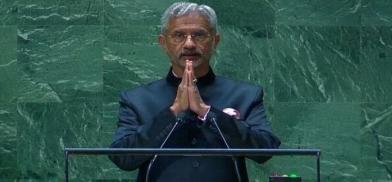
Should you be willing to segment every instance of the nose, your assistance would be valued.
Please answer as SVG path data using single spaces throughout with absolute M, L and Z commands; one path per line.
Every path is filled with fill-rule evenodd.
M 186 38 L 183 47 L 184 45 L 184 48 L 192 49 L 196 47 L 196 44 L 193 39 L 191 35 L 187 35 L 187 36 Z

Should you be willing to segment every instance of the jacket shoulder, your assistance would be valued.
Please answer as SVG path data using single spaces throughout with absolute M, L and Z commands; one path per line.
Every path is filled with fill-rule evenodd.
M 227 89 L 233 89 L 237 91 L 243 91 L 248 93 L 251 92 L 262 92 L 263 89 L 262 86 L 252 83 L 244 81 L 237 80 L 231 79 L 221 76 L 217 76 L 216 79 L 217 84 L 221 85 Z
M 125 98 L 134 97 L 132 98 L 139 97 L 143 97 L 143 95 L 149 95 L 152 93 L 156 93 L 157 90 L 162 89 L 165 87 L 167 87 L 167 84 L 165 79 L 161 79 L 136 87 L 121 92 L 121 97 L 127 97 Z

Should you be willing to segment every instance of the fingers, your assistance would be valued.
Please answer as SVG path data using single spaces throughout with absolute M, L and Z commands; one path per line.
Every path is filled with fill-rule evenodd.
M 190 76 L 193 84 L 194 82 L 194 85 L 197 81 L 197 79 L 194 73 L 193 64 L 191 61 L 190 66 L 190 74 L 191 72 Z
M 184 76 L 183 81 L 184 79 L 187 87 L 190 85 L 189 78 L 189 62 L 190 61 L 186 60 L 186 67 L 184 71 Z
M 191 109 L 192 111 L 196 111 L 200 110 L 199 108 L 202 101 L 197 88 L 195 80 L 196 78 L 194 74 L 193 66 L 191 61 L 187 60 L 186 59 L 186 63 L 181 82 L 178 88 L 176 97 L 173 104 L 173 107 L 170 108 L 174 111 L 172 112 L 178 113 Z
M 187 60 L 186 68 L 183 73 L 181 82 L 179 86 L 178 87 L 176 97 L 171 107 L 170 107 L 173 112 L 177 115 L 177 114 L 185 111 L 189 109 L 188 86 L 189 87 L 189 64 Z
M 188 87 L 189 87 L 193 86 L 191 74 L 191 73 L 188 69 L 187 74 L 187 80 L 189 84 Z
M 194 74 L 193 63 L 190 61 L 188 62 L 187 63 L 188 66 L 187 69 L 189 73 L 187 76 L 188 76 L 189 87 L 190 86 L 196 86 L 197 79 Z
M 188 64 L 186 64 L 186 68 L 185 68 L 183 73 L 182 78 L 180 85 L 181 86 L 187 86 L 188 85 L 187 82 L 187 70 Z

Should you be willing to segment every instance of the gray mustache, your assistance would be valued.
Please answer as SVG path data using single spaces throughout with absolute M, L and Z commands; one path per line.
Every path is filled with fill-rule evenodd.
M 182 56 L 199 56 L 202 54 L 199 52 L 183 52 L 179 55 Z

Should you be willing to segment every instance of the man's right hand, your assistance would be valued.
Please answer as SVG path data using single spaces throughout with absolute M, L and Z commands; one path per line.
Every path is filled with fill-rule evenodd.
M 180 84 L 178 87 L 176 97 L 173 104 L 170 108 L 175 115 L 177 116 L 179 113 L 187 111 L 189 108 L 188 89 L 189 84 L 188 73 L 189 67 L 190 65 L 188 61 L 186 61 L 186 67 L 184 70 L 181 83 Z

